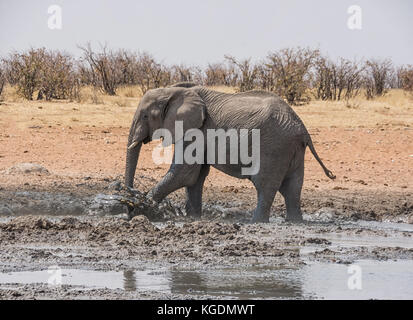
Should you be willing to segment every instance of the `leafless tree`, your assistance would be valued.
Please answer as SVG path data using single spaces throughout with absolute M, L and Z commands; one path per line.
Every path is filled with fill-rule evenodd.
M 141 89 L 142 94 L 145 94 L 149 89 L 158 88 L 163 86 L 167 86 L 171 81 L 171 74 L 169 70 L 164 66 L 156 61 L 153 56 L 145 52 L 139 54 L 136 65 L 134 66 L 136 75 L 135 82 Z
M 261 63 L 257 65 L 257 84 L 259 89 L 270 91 L 275 91 L 275 77 L 272 68 L 268 66 L 266 62 L 262 61 Z
M 311 77 L 310 70 L 314 61 L 319 54 L 318 50 L 312 50 L 308 48 L 299 48 L 288 48 L 275 52 L 270 53 L 267 58 L 267 68 L 271 69 L 273 80 L 273 90 L 279 95 L 285 98 L 289 103 L 294 104 L 300 103 L 308 100 L 310 98 L 305 95 L 306 91 L 309 86 Z
M 88 63 L 90 70 L 93 75 L 92 77 L 94 86 L 99 87 L 106 93 L 110 95 L 115 95 L 118 87 L 122 82 L 122 69 L 119 67 L 123 65 L 123 53 L 121 50 L 115 51 L 108 49 L 106 45 L 101 47 L 101 52 L 94 52 L 89 42 L 86 46 L 80 48 L 83 52 L 83 60 Z
M 201 85 L 205 85 L 206 83 L 206 78 L 204 72 L 201 67 L 197 66 L 193 66 L 192 69 L 192 81 L 196 84 Z
M 233 64 L 217 63 L 208 64 L 205 70 L 205 85 L 212 86 L 224 85 L 225 86 L 237 86 L 239 75 L 234 65 Z
M 340 58 L 336 64 L 326 57 L 319 55 L 315 61 L 314 66 L 314 86 L 316 89 L 316 98 L 324 100 L 339 100 L 344 96 L 347 100 L 357 94 L 362 84 L 362 72 L 363 70 L 356 61 L 352 62 L 346 59 Z
M 250 59 L 245 59 L 241 61 L 236 60 L 234 57 L 226 55 L 225 58 L 231 64 L 239 70 L 238 85 L 240 93 L 241 92 L 252 90 L 255 88 L 255 82 L 257 78 L 258 71 L 257 66 L 252 64 Z
M 318 51 L 307 48 L 289 48 L 269 53 L 265 59 L 256 63 L 249 59 L 239 60 L 231 56 L 225 56 L 224 62 L 209 64 L 203 69 L 195 66 L 179 65 L 167 66 L 159 62 L 149 53 L 124 50 L 111 50 L 104 46 L 97 51 L 92 50 L 90 43 L 82 48 L 82 59 L 75 59 L 65 52 L 47 50 L 43 48 L 11 53 L 0 66 L 0 95 L 6 81 L 11 85 L 16 87 L 19 95 L 31 100 L 36 90 L 38 99 L 56 99 L 77 98 L 82 85 L 92 85 L 110 95 L 115 95 L 118 87 L 126 85 L 137 85 L 143 94 L 151 89 L 166 86 L 176 82 L 189 81 L 208 86 L 217 86 L 221 85 L 235 87 L 241 92 L 256 89 L 268 90 L 279 95 L 292 104 L 299 104 L 309 100 L 309 93 L 314 92 L 316 98 L 324 100 L 335 100 L 348 99 L 357 95 L 360 90 L 364 88 L 368 98 L 384 94 L 388 88 L 402 88 L 413 92 L 413 66 L 405 66 L 394 68 L 390 59 L 380 60 L 371 59 L 363 63 L 341 58 L 334 62 Z
M 379 96 L 384 95 L 389 87 L 389 83 L 392 76 L 393 67 L 390 59 L 380 60 L 375 59 L 371 59 L 365 62 L 365 67 L 364 84 L 365 86 L 367 99 L 371 99 L 375 96 Z
M 0 97 L 1 97 L 6 81 L 5 69 L 2 61 L 0 61 Z
M 399 84 L 399 88 L 401 88 L 404 90 L 408 91 L 413 92 L 413 67 L 412 65 L 408 65 L 406 66 L 400 67 L 397 73 L 398 74 Z
M 171 72 L 171 81 L 172 83 L 185 82 L 192 82 L 193 80 L 193 74 L 194 72 L 192 67 L 189 67 L 182 64 L 178 65 L 174 65 L 170 68 Z

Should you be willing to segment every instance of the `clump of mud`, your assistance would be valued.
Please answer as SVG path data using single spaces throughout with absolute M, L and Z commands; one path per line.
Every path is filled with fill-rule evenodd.
M 74 217 L 65 217 L 59 220 L 54 221 L 41 216 L 28 215 L 26 216 L 19 216 L 7 222 L 0 223 L 0 240 L 6 240 L 10 241 L 14 240 L 23 242 L 28 241 L 44 241 L 48 242 L 50 240 L 60 238 L 61 241 L 68 233 L 78 232 L 79 233 L 93 229 L 92 228 L 92 224 L 88 222 L 82 221 Z
M 169 199 L 165 198 L 161 203 L 157 203 L 152 200 L 147 194 L 135 189 L 121 187 L 120 194 L 119 192 L 120 197 L 119 202 L 127 206 L 129 211 L 128 216 L 130 219 L 136 216 L 142 215 L 146 216 L 149 220 L 154 221 L 165 221 L 170 220 L 179 216 L 184 216 L 184 214 L 180 208 L 172 203 Z
M 241 225 L 237 224 L 228 224 L 215 222 L 198 221 L 190 223 L 186 223 L 181 227 L 177 226 L 170 222 L 165 228 L 161 230 L 161 236 L 171 237 L 175 237 L 183 239 L 190 237 L 191 239 L 193 235 L 207 236 L 211 236 L 216 238 L 220 238 L 235 234 L 241 229 Z
M 146 216 L 140 215 L 132 218 L 129 222 L 129 224 L 134 231 L 134 232 L 141 233 L 150 233 L 152 234 L 159 230 L 149 221 L 149 220 Z
M 29 174 L 33 173 L 42 174 L 49 174 L 49 171 L 44 167 L 38 164 L 34 163 L 20 163 L 5 170 L 6 175 L 7 174 Z
M 40 230 L 38 229 L 48 230 L 53 227 L 53 223 L 49 220 L 43 217 L 37 216 L 21 216 L 11 220 L 10 222 L 6 223 L 0 224 L 0 229 L 4 231 L 14 231 L 35 230 Z

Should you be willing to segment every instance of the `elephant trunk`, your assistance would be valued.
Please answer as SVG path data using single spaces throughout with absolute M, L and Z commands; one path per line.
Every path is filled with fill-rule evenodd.
M 141 141 L 137 141 L 135 146 L 134 146 L 130 148 L 130 147 L 133 143 L 131 134 L 128 140 L 128 146 L 126 158 L 125 180 L 125 185 L 128 187 L 133 188 L 134 177 L 141 147 L 142 143 Z

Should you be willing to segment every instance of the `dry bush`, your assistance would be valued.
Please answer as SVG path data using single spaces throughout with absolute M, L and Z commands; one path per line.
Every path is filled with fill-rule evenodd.
M 212 64 L 208 64 L 206 68 L 204 73 L 205 75 L 204 84 L 208 86 L 229 86 L 233 87 L 237 86 L 239 75 L 234 65 L 228 65 L 224 63 L 216 63 Z
M 397 73 L 399 75 L 397 76 L 399 80 L 398 87 L 410 92 L 413 92 L 413 66 L 411 65 L 407 65 L 409 66 L 404 66 L 400 68 L 399 69 Z
M 74 72 L 72 56 L 58 51 L 50 51 L 45 53 L 43 62 L 42 64 L 38 90 L 39 90 L 37 99 L 45 98 L 46 100 L 57 99 L 75 98 L 78 96 L 79 88 L 78 80 Z
M 0 95 L 5 83 L 20 96 L 31 100 L 37 91 L 37 99 L 73 99 L 80 102 L 85 101 L 98 104 L 112 99 L 114 95 L 127 98 L 137 98 L 151 89 L 168 86 L 174 83 L 186 81 L 230 91 L 246 91 L 256 89 L 271 91 L 286 99 L 290 104 L 300 104 L 309 101 L 311 95 L 321 100 L 348 100 L 358 96 L 362 89 L 368 99 L 383 95 L 390 88 L 401 88 L 413 92 L 413 66 L 405 66 L 394 69 L 391 60 L 376 60 L 372 59 L 362 63 L 341 58 L 334 62 L 318 51 L 307 48 L 288 48 L 269 53 L 265 59 L 255 63 L 248 59 L 240 60 L 227 55 L 222 63 L 209 64 L 204 69 L 195 66 L 179 65 L 168 66 L 158 62 L 151 54 L 144 52 L 140 53 L 126 50 L 110 50 L 105 46 L 94 52 L 89 43 L 82 47 L 83 57 L 75 60 L 72 56 L 61 51 L 49 51 L 43 48 L 11 53 L 0 68 Z M 120 100 L 116 104 L 124 106 L 128 99 Z
M 169 85 L 171 80 L 171 74 L 169 70 L 164 66 L 156 61 L 150 54 L 145 52 L 139 54 L 134 68 L 135 75 L 134 84 L 138 85 L 140 89 L 142 94 L 145 94 L 148 90 L 165 86 Z
M 206 79 L 204 71 L 201 67 L 197 66 L 193 66 L 192 68 L 191 66 L 192 74 L 192 82 L 193 82 L 198 85 L 205 85 L 206 81 Z M 171 82 L 172 85 L 175 82 Z
M 34 91 L 38 88 L 40 83 L 43 64 L 45 59 L 46 51 L 44 48 L 38 49 L 33 49 L 34 48 L 22 53 L 15 52 L 9 55 L 9 59 L 5 59 L 7 79 L 10 84 L 17 86 L 17 93 L 21 96 L 29 100 L 32 100 Z
M 305 94 L 310 85 L 311 75 L 310 71 L 314 61 L 319 55 L 319 51 L 306 48 L 288 48 L 275 52 L 270 53 L 267 58 L 266 67 L 272 71 L 265 77 L 271 76 L 271 83 L 272 91 L 285 98 L 290 104 L 298 104 L 303 102 L 307 102 L 310 98 Z
M 203 71 L 200 67 L 194 66 L 188 66 L 181 64 L 179 65 L 174 65 L 169 68 L 165 67 L 163 68 L 167 71 L 169 71 L 170 75 L 169 79 L 169 83 L 164 83 L 164 85 L 168 85 L 181 82 L 192 82 L 196 84 L 201 85 L 205 84 L 205 79 Z
M 33 100 L 33 92 L 38 91 L 37 99 L 44 99 L 48 100 L 55 99 L 66 99 L 77 95 L 78 91 L 78 84 L 77 78 L 74 72 L 73 64 L 74 62 L 72 56 L 58 51 L 48 51 L 43 48 L 38 49 L 30 49 L 29 51 L 21 53 L 14 52 L 5 61 L 7 78 L 9 83 L 17 87 L 17 93 L 21 96 L 29 100 Z
M 273 92 L 276 91 L 275 88 L 275 78 L 274 73 L 272 68 L 268 66 L 267 65 L 265 61 L 262 61 L 257 67 L 257 85 L 259 89 L 265 90 Z
M 4 87 L 6 82 L 5 69 L 2 62 L 1 64 L 0 62 L 0 99 L 1 99 Z
M 366 91 L 366 95 L 367 99 L 371 99 L 377 96 L 381 96 L 385 94 L 390 86 L 390 81 L 392 77 L 393 68 L 392 63 L 390 59 L 380 60 L 375 59 L 371 59 L 365 62 L 365 67 L 364 84 Z
M 171 76 L 170 78 L 170 82 L 172 83 L 187 82 L 193 82 L 193 68 L 182 64 L 180 65 L 173 65 L 170 69 Z
M 89 42 L 86 46 L 80 48 L 83 52 L 83 61 L 87 63 L 89 67 L 89 74 L 87 77 L 93 86 L 100 88 L 109 95 L 115 95 L 117 87 L 122 83 L 122 75 L 123 71 L 121 67 L 125 65 L 123 58 L 123 50 L 116 51 L 110 50 L 105 46 L 101 47 L 101 52 L 94 52 Z
M 81 86 L 87 86 L 92 85 L 98 81 L 95 79 L 95 73 L 90 69 L 88 65 L 84 63 L 84 60 L 77 60 L 75 65 L 76 71 L 76 76 Z
M 238 82 L 239 92 L 243 92 L 255 89 L 255 83 L 257 78 L 258 72 L 257 66 L 252 64 L 250 59 L 245 59 L 241 61 L 236 60 L 233 56 L 225 56 L 225 59 L 236 68 L 239 70 Z
M 357 95 L 362 85 L 362 75 L 363 69 L 359 63 L 350 61 L 346 59 L 340 58 L 338 62 L 334 63 L 326 57 L 322 56 L 318 56 L 314 64 L 314 86 L 316 89 L 316 98 L 323 100 L 341 100 L 343 97 L 347 100 Z
M 122 86 L 137 85 L 143 95 L 150 89 L 168 85 L 170 83 L 171 73 L 166 67 L 159 63 L 149 54 L 145 52 L 141 53 L 137 53 L 124 50 L 111 51 L 104 46 L 99 53 L 95 53 L 91 48 L 90 43 L 85 46 L 80 48 L 83 50 L 83 62 L 87 62 L 88 68 L 84 65 L 79 67 L 79 75 L 82 83 L 93 85 L 109 95 L 116 95 L 117 89 Z

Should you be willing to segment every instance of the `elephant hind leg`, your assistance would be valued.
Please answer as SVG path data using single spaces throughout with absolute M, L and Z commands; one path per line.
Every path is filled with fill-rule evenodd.
M 257 206 L 254 212 L 251 222 L 254 223 L 269 222 L 270 210 L 277 190 L 269 189 L 265 190 L 264 188 L 257 188 Z
M 252 223 L 269 222 L 270 210 L 276 194 L 280 186 L 282 179 L 281 177 L 277 176 L 272 179 L 268 179 L 268 177 L 264 174 L 260 176 L 251 179 L 256 189 L 257 193 L 257 205 L 255 210 L 251 221 Z
M 298 222 L 303 220 L 302 216 L 301 207 L 301 192 L 303 183 L 304 169 L 304 160 L 297 169 L 290 174 L 284 179 L 282 183 L 279 192 L 284 196 L 287 211 L 286 218 L 287 221 L 291 221 Z

